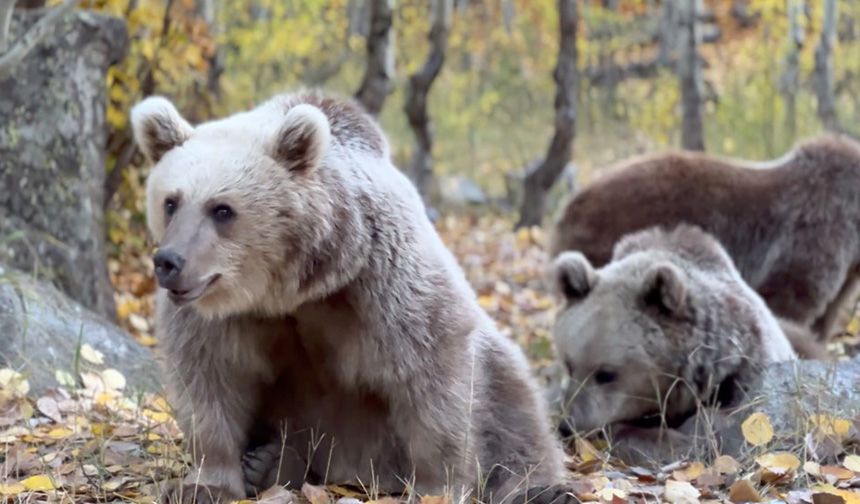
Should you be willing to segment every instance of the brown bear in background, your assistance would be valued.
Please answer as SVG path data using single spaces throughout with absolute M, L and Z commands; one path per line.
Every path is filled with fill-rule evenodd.
M 564 303 L 553 330 L 556 350 L 570 378 L 563 406 L 567 420 L 562 425 L 562 434 L 570 427 L 582 433 L 609 426 L 631 438 L 644 425 L 679 427 L 703 405 L 718 403 L 722 406 L 734 406 L 746 386 L 752 384 L 766 364 L 795 359 L 789 340 L 762 299 L 742 279 L 723 247 L 711 236 L 696 227 L 681 225 L 673 230 L 651 229 L 629 235 L 617 244 L 612 261 L 596 271 L 580 252 L 564 252 L 556 258 L 552 273 Z
M 499 333 L 480 307 L 461 270 L 427 218 L 421 199 L 411 182 L 391 164 L 387 141 L 373 120 L 353 104 L 313 94 L 282 95 L 250 111 L 192 127 L 165 98 L 149 97 L 131 111 L 137 145 L 155 165 L 147 181 L 148 225 L 160 248 L 154 258 L 159 286 L 156 302 L 156 330 L 164 356 L 166 385 L 194 463 L 194 471 L 165 495 L 168 501 L 201 502 L 237 500 L 276 484 L 300 487 L 303 481 L 361 484 L 381 493 L 408 490 L 417 494 L 471 496 L 497 503 L 521 498 L 546 503 L 572 500 L 564 485 L 561 444 L 553 437 L 548 415 L 521 348 Z
M 822 343 L 845 327 L 854 309 L 860 285 L 860 145 L 844 136 L 827 136 L 804 143 L 780 159 L 764 163 L 751 163 L 695 153 L 670 153 L 633 158 L 571 197 L 555 225 L 551 246 L 552 257 L 569 250 L 581 251 L 596 268 L 610 261 L 613 247 L 623 235 L 654 226 L 672 226 L 682 223 L 695 224 L 715 236 L 725 246 L 746 282 L 759 292 L 776 315 L 814 332 Z M 825 352 L 813 343 L 796 348 L 803 356 L 817 357 Z

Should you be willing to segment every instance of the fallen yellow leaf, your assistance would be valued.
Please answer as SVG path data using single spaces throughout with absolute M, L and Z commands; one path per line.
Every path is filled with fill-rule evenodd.
M 332 501 L 324 488 L 319 486 L 309 484 L 305 482 L 302 486 L 301 491 L 307 500 L 312 504 L 328 504 Z
M 774 433 L 773 428 L 768 417 L 763 413 L 757 412 L 752 414 L 742 423 L 741 427 L 744 438 L 750 444 L 754 446 L 760 446 L 766 444 L 772 440 Z
M 94 435 L 98 437 L 110 436 L 114 428 L 110 425 L 105 423 L 93 423 L 90 427 L 91 431 Z
M 760 456 L 755 459 L 758 464 L 771 472 L 778 474 L 783 474 L 795 470 L 800 467 L 800 461 L 794 454 L 787 452 L 776 452 L 774 453 L 770 453 Z
M 80 356 L 85 360 L 89 362 L 94 364 L 99 365 L 103 364 L 104 360 L 104 354 L 94 348 L 90 345 L 85 343 L 81 346 L 80 351 Z
M 842 467 L 825 465 L 820 467 L 820 474 L 825 477 L 830 476 L 838 480 L 848 480 L 854 478 L 854 472 L 851 470 Z
M 678 470 L 673 472 L 673 479 L 680 481 L 687 481 L 687 482 L 695 480 L 698 477 L 704 472 L 705 468 L 704 464 L 700 462 L 694 462 L 682 470 Z
M 56 488 L 51 478 L 47 475 L 36 475 L 25 479 L 20 482 L 26 490 L 33 491 L 44 491 L 53 490 Z
M 673 480 L 667 480 L 665 486 L 664 497 L 666 501 L 672 504 L 694 504 L 699 502 L 700 491 L 694 487 L 688 482 L 677 481 Z
M 170 412 L 170 407 L 168 403 L 165 398 L 158 396 L 151 402 L 151 406 L 154 410 L 164 412 Z
M 860 473 L 860 456 L 856 455 L 848 455 L 843 461 L 843 466 L 850 470 L 855 472 Z
M 846 327 L 846 331 L 853 335 L 857 335 L 860 331 L 860 319 L 854 316 Z
M 575 452 L 580 457 L 583 462 L 589 462 L 600 459 L 599 452 L 589 441 L 579 437 L 575 438 Z
M 64 427 L 59 427 L 53 429 L 49 431 L 47 435 L 49 438 L 57 440 L 66 438 L 72 435 L 74 431 L 68 428 Z
M 845 437 L 849 432 L 851 428 L 851 421 L 845 419 L 822 414 L 821 414 L 811 416 L 810 420 L 812 424 L 819 433 L 826 436 L 834 436 L 840 438 Z
M 106 388 L 110 390 L 120 390 L 126 387 L 126 379 L 119 371 L 109 368 L 102 371 L 101 376 Z
M 822 473 L 820 472 L 821 468 L 820 464 L 812 461 L 808 461 L 803 464 L 803 470 L 807 473 L 813 476 L 820 477 Z
M 58 383 L 63 386 L 68 387 L 75 387 L 77 383 L 75 379 L 72 374 L 67 371 L 63 370 L 55 370 L 55 378 Z
M 444 496 L 422 496 L 419 504 L 450 504 L 450 500 Z
M 171 420 L 171 415 L 165 412 L 156 411 L 149 409 L 144 409 L 143 412 L 144 415 L 154 421 L 159 423 L 163 423 L 167 422 Z
M 154 337 L 150 335 L 146 334 L 141 334 L 136 337 L 136 340 L 142 345 L 148 347 L 153 347 L 157 345 L 158 340 Z
M 714 462 L 713 467 L 721 474 L 733 474 L 738 472 L 741 468 L 740 463 L 730 456 L 726 455 L 720 455 Z
M 292 492 L 281 486 L 275 485 L 266 490 L 261 494 L 259 496 L 257 502 L 260 504 L 289 504 L 297 500 Z
M 11 483 L 9 484 L 0 484 L 0 495 L 14 496 L 26 490 L 25 486 L 20 483 Z
M 860 504 L 860 493 L 852 491 L 838 489 L 830 485 L 816 485 L 811 488 L 814 492 L 818 492 L 833 496 L 842 497 L 844 504 Z M 813 501 L 815 502 L 816 494 L 813 494 Z
M 23 375 L 12 369 L 8 368 L 2 368 L 0 371 L 0 390 L 3 390 L 9 393 L 14 397 L 15 396 L 21 397 L 26 396 L 30 389 L 28 381 L 24 377 Z
M 758 502 L 762 500 L 760 493 L 754 487 L 749 480 L 741 479 L 732 484 L 729 490 L 729 500 L 734 503 L 754 502 Z

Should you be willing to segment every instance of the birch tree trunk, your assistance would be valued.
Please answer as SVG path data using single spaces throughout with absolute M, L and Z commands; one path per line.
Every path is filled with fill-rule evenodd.
M 520 217 L 515 227 L 539 225 L 544 215 L 546 196 L 564 170 L 571 158 L 575 133 L 576 103 L 578 78 L 577 69 L 577 51 L 576 46 L 578 14 L 577 9 L 577 0 L 557 0 L 560 34 L 558 58 L 554 74 L 556 84 L 554 133 L 544 160 L 526 173 L 524 180 L 524 189 Z
M 683 148 L 688 150 L 705 151 L 705 146 L 703 128 L 703 106 L 704 88 L 699 50 L 701 39 L 697 17 L 697 0 L 679 0 L 679 56 L 677 70 L 680 85 L 682 117 L 681 126 L 681 144 Z
M 818 116 L 825 128 L 831 131 L 841 131 L 835 105 L 833 67 L 833 47 L 836 37 L 836 30 L 838 11 L 837 0 L 824 0 L 824 18 L 820 40 L 815 52 L 815 74 Z
M 781 81 L 781 88 L 786 104 L 786 129 L 790 138 L 794 139 L 796 132 L 796 97 L 799 85 L 799 58 L 805 40 L 804 32 L 800 23 L 800 18 L 803 14 L 804 6 L 804 0 L 787 0 L 787 12 L 789 28 L 788 32 L 787 51 L 785 59 L 785 66 Z
M 427 108 L 427 101 L 430 88 L 443 67 L 450 28 L 453 0 L 433 0 L 431 4 L 431 29 L 428 36 L 431 48 L 424 64 L 416 73 L 410 76 L 406 94 L 404 110 L 415 136 L 415 142 L 410 167 L 411 178 L 425 202 L 429 203 L 430 188 L 433 183 L 432 150 L 433 134 Z
M 367 65 L 363 80 L 360 87 L 354 96 L 372 116 L 378 116 L 382 109 L 386 99 L 393 89 L 392 80 L 394 73 L 394 47 L 392 23 L 394 0 L 370 0 L 369 10 L 370 16 L 369 31 L 366 44 L 367 50 Z

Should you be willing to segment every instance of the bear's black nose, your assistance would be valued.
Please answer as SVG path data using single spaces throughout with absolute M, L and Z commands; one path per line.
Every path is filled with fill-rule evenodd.
M 156 277 L 160 286 L 167 289 L 175 289 L 182 269 L 185 263 L 185 259 L 181 255 L 170 249 L 160 249 L 155 255 L 153 259 Z

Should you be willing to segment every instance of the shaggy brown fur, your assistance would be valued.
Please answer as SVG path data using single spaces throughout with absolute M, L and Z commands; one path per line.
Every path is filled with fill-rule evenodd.
M 679 425 L 701 405 L 715 400 L 725 404 L 735 397 L 735 388 L 752 383 L 764 364 L 795 358 L 790 344 L 763 300 L 745 284 L 720 243 L 697 227 L 682 225 L 669 232 L 654 228 L 627 236 L 615 248 L 612 262 L 596 271 L 580 252 L 563 252 L 555 261 L 554 274 L 565 303 L 554 328 L 555 347 L 570 376 L 566 403 L 573 428 L 586 432 L 606 425 L 666 421 L 669 426 Z
M 385 492 L 409 488 L 417 493 L 470 495 L 500 503 L 526 494 L 542 502 L 570 499 L 562 483 L 561 453 L 521 349 L 499 334 L 481 308 L 454 259 L 437 235 L 412 184 L 390 163 L 387 143 L 375 123 L 354 105 L 312 95 L 281 96 L 251 111 L 192 128 L 164 98 L 150 98 L 136 107 L 132 115 L 138 142 L 155 165 L 147 184 L 148 218 L 153 236 L 160 242 L 156 271 L 161 287 L 157 299 L 157 332 L 163 346 L 168 390 L 195 459 L 195 470 L 167 496 L 174 501 L 238 499 L 276 483 L 297 487 L 304 481 L 354 483 Z
M 844 327 L 856 301 L 860 281 L 860 145 L 847 138 L 830 136 L 807 142 L 777 161 L 755 164 L 692 153 L 673 153 L 633 158 L 573 196 L 556 223 L 551 248 L 553 256 L 567 250 L 581 251 L 597 268 L 609 262 L 613 246 L 623 235 L 654 226 L 672 226 L 681 223 L 695 224 L 717 237 L 729 252 L 745 280 L 762 295 L 775 314 L 814 331 L 822 342 Z M 808 354 L 819 350 L 799 348 Z

